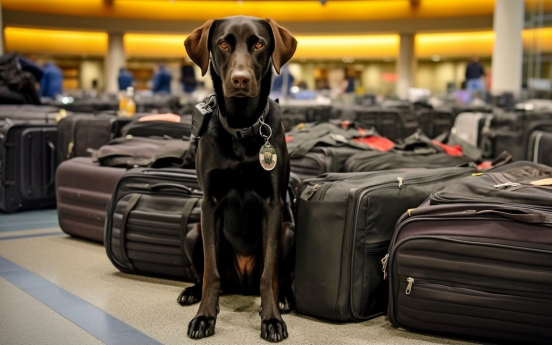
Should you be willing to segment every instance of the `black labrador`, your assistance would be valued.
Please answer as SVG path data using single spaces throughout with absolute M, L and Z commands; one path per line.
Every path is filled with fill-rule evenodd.
M 286 325 L 281 316 L 279 305 L 287 309 L 286 295 L 291 291 L 291 283 L 282 288 L 285 275 L 289 274 L 289 262 L 286 262 L 293 240 L 290 228 L 283 222 L 284 200 L 290 172 L 289 158 L 279 108 L 268 96 L 271 88 L 273 66 L 278 74 L 281 68 L 294 54 L 297 42 L 290 32 L 269 19 L 264 20 L 252 17 L 236 16 L 207 22 L 192 32 L 185 42 L 186 51 L 193 62 L 200 66 L 204 76 L 209 67 L 215 91 L 215 110 L 198 142 L 195 160 L 198 179 L 204 193 L 200 226 L 186 237 L 186 251 L 198 275 L 196 285 L 185 289 L 178 298 L 179 304 L 186 305 L 201 301 L 197 314 L 189 323 L 187 336 L 197 339 L 213 335 L 218 312 L 220 293 L 261 294 L 261 337 L 275 343 L 288 337 Z

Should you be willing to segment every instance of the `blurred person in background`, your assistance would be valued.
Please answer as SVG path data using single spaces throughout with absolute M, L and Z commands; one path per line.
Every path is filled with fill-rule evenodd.
M 53 98 L 57 95 L 62 93 L 63 74 L 60 68 L 55 65 L 51 60 L 44 65 L 43 70 L 43 75 L 40 81 L 40 93 L 41 97 Z
M 160 64 L 158 69 L 156 73 L 154 74 L 152 84 L 152 93 L 171 93 L 171 86 L 172 76 L 170 72 L 165 68 L 164 64 Z
M 197 81 L 194 68 L 192 64 L 185 61 L 184 60 L 181 66 L 181 71 L 180 80 L 183 88 L 183 92 L 187 93 L 191 93 L 196 90 L 197 85 Z
M 294 76 L 290 72 L 287 64 L 282 67 L 279 75 L 275 75 L 273 82 L 270 96 L 272 99 L 281 98 L 285 98 L 290 96 L 291 90 L 295 80 Z
M 485 89 L 485 83 L 483 79 L 485 72 L 483 67 L 479 61 L 478 55 L 473 55 L 470 60 L 466 67 L 465 75 L 466 79 L 466 88 L 471 94 L 476 92 L 480 93 L 484 93 Z
M 346 67 L 344 70 L 345 74 L 345 78 L 342 82 L 340 92 L 341 97 L 342 95 L 343 103 L 347 105 L 351 105 L 354 103 L 355 91 L 355 79 L 348 70 Z
M 132 73 L 123 67 L 121 67 L 119 71 L 118 80 L 118 86 L 120 91 L 126 91 L 128 87 L 132 87 L 133 85 L 133 77 Z

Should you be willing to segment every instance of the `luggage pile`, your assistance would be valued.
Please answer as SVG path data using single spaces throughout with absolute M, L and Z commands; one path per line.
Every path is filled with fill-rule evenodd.
M 552 283 L 552 154 L 552 109 L 542 102 L 526 103 L 508 111 L 485 107 L 437 109 L 398 101 L 390 101 L 374 106 L 344 108 L 309 104 L 281 105 L 292 172 L 289 185 L 284 220 L 295 224 L 295 259 L 294 286 L 297 313 L 335 322 L 362 321 L 386 314 L 393 325 L 415 331 L 431 332 L 452 336 L 476 337 L 485 341 L 551 342 L 552 299 L 547 287 Z M 123 272 L 188 281 L 196 279 L 185 248 L 185 237 L 199 222 L 202 195 L 193 165 L 194 145 L 190 141 L 191 116 L 138 114 L 135 118 L 116 117 L 107 112 L 74 112 L 49 106 L 0 106 L 0 209 L 5 212 L 57 206 L 61 229 L 72 236 L 103 243 L 114 266 Z

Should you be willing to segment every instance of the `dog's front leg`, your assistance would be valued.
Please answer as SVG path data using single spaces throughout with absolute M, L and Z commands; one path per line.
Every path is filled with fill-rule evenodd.
M 202 200 L 201 211 L 201 223 L 203 240 L 204 258 L 204 268 L 202 292 L 202 297 L 198 312 L 194 318 L 190 321 L 187 334 L 190 338 L 197 339 L 213 335 L 215 329 L 216 319 L 219 308 L 219 297 L 221 285 L 219 273 L 217 267 L 218 250 L 220 230 L 220 222 L 216 217 L 216 206 L 212 200 L 207 196 Z
M 288 337 L 287 327 L 281 316 L 278 304 L 278 260 L 283 220 L 283 202 L 278 196 L 276 199 L 272 199 L 265 203 L 263 222 L 262 227 L 264 263 L 263 271 L 261 277 L 260 291 L 261 295 L 261 337 L 272 342 L 278 342 Z

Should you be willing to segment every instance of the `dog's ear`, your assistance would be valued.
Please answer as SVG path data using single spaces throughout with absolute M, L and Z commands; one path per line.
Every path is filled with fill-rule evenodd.
M 280 74 L 280 69 L 285 63 L 289 61 L 295 52 L 297 45 L 297 41 L 291 33 L 286 29 L 279 25 L 271 19 L 266 19 L 270 26 L 271 27 L 274 39 L 274 50 L 272 54 L 272 59 L 274 67 L 277 73 Z
M 186 39 L 184 43 L 187 53 L 191 60 L 198 65 L 201 69 L 203 77 L 207 73 L 209 65 L 209 35 L 211 27 L 215 20 L 210 20 L 200 27 L 195 29 Z

